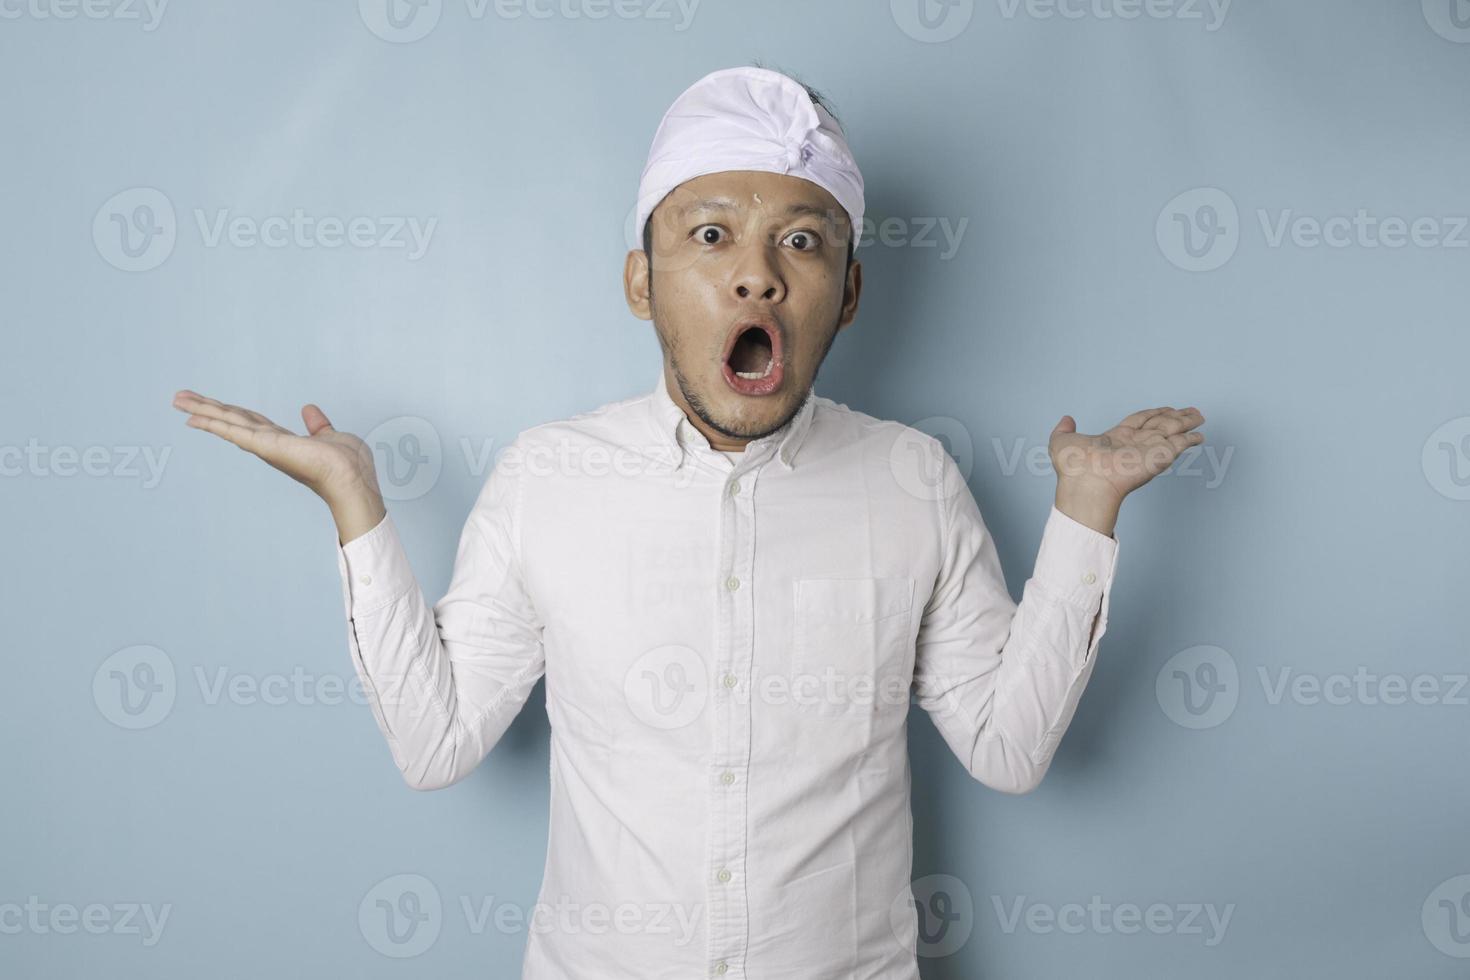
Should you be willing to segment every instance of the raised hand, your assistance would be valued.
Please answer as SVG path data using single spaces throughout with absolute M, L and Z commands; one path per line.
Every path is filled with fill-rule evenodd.
M 1064 415 L 1050 435 L 1049 452 L 1058 480 L 1056 500 L 1058 509 L 1081 522 L 1109 535 L 1124 497 L 1167 469 L 1187 447 L 1203 443 L 1204 434 L 1194 431 L 1205 419 L 1195 406 L 1182 409 L 1165 406 L 1135 412 L 1101 435 L 1078 434 L 1074 418 Z
M 212 433 L 253 454 L 312 490 L 327 503 L 337 521 L 343 543 L 373 528 L 386 512 L 381 497 L 371 450 L 358 436 L 336 430 L 318 406 L 308 403 L 301 412 L 308 435 L 299 435 L 276 424 L 259 413 L 238 406 L 226 404 L 184 388 L 175 394 L 172 406 L 189 414 L 186 424 Z

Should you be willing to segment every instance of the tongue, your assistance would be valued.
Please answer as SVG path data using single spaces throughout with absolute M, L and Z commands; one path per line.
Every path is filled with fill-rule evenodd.
M 772 353 L 769 340 L 763 330 L 752 328 L 744 332 L 737 340 L 730 357 L 730 363 L 733 370 L 747 373 L 764 371 L 771 358 Z

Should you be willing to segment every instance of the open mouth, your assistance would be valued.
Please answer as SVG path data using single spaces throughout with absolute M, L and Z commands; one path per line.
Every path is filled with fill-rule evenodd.
M 779 387 L 784 373 L 780 334 L 772 322 L 754 319 L 737 325 L 727 345 L 722 371 L 729 385 L 739 393 L 751 395 L 767 394 Z

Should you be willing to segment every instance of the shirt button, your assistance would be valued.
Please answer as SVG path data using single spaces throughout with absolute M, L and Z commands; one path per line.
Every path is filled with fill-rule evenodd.
M 728 882 L 731 878 L 731 873 L 726 869 L 720 869 L 717 875 L 718 880 L 723 883 Z
M 736 591 L 739 587 L 739 578 L 732 576 L 727 579 L 725 584 L 728 591 Z
M 372 579 L 370 575 L 363 575 L 359 577 L 360 584 L 366 586 L 371 585 Z
M 738 480 L 733 480 L 729 483 L 728 490 L 728 495 L 733 497 L 737 495 L 740 488 Z
M 728 967 L 726 963 L 722 961 L 715 966 L 715 973 L 718 975 L 723 975 L 728 971 Z
M 731 688 L 736 686 L 738 680 L 735 675 L 728 673 L 723 678 L 724 687 Z
M 1093 584 L 1096 580 L 1096 575 L 1090 571 L 1083 575 L 1082 579 L 1085 584 Z
M 735 778 L 733 772 L 730 771 L 726 771 L 721 774 L 720 779 L 722 783 L 728 785 L 733 783 Z

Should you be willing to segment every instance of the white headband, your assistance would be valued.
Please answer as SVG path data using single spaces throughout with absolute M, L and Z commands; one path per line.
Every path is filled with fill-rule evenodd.
M 863 180 L 839 124 L 824 107 L 813 103 L 805 87 L 782 73 L 763 68 L 737 67 L 713 72 L 698 80 L 678 97 L 665 114 L 655 134 L 639 185 L 635 229 L 640 237 L 651 212 L 668 193 L 687 180 L 710 173 L 737 170 L 763 171 L 802 177 L 826 189 L 846 211 L 851 222 L 854 250 L 859 242 L 864 209 Z

